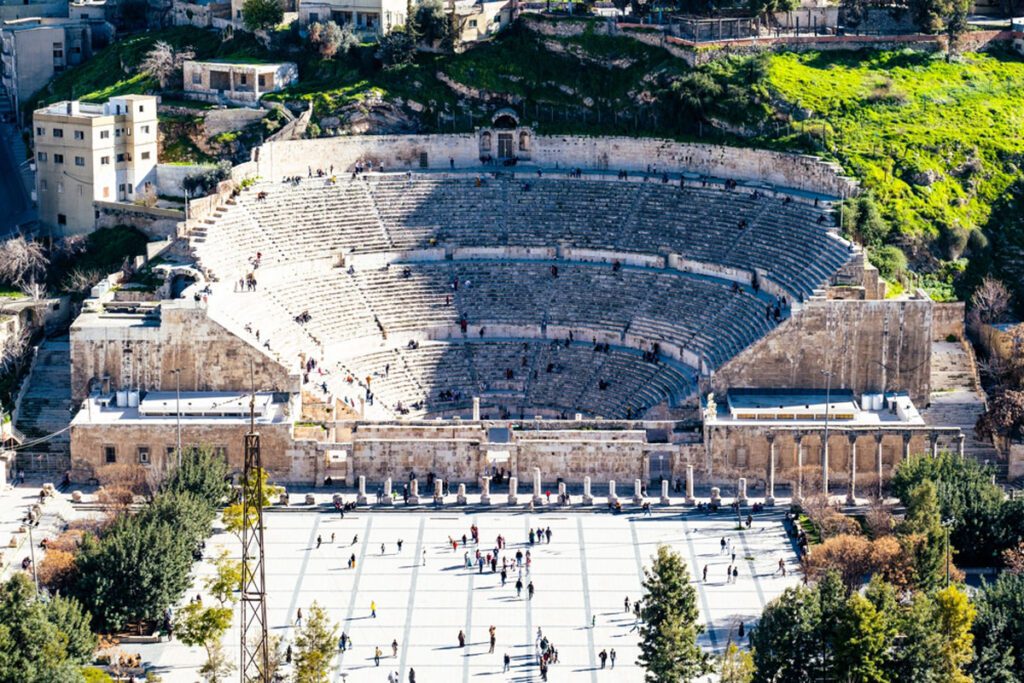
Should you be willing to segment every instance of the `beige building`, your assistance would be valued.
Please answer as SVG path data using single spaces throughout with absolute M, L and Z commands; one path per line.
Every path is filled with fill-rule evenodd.
M 406 0 L 318 0 L 309 2 L 299 2 L 299 17 L 300 25 L 305 26 L 314 22 L 334 21 L 340 25 L 349 24 L 355 33 L 363 38 L 376 37 L 387 34 L 396 26 L 404 25 L 406 21 Z
M 255 105 L 265 93 L 278 91 L 298 81 L 297 65 L 291 62 L 275 63 L 243 63 L 212 61 L 208 62 L 186 61 L 183 67 L 184 87 L 186 95 L 191 98 L 216 103 L 227 103 L 241 105 Z
M 93 230 L 96 216 L 94 202 L 130 202 L 143 197 L 148 187 L 156 183 L 157 145 L 157 98 L 152 96 L 127 95 L 99 104 L 66 101 L 53 104 L 33 112 L 33 124 L 36 170 L 36 195 L 41 223 L 64 233 L 83 233 Z
M 456 3 L 456 12 L 460 20 L 461 32 L 459 39 L 461 43 L 471 43 L 486 39 L 498 33 L 502 30 L 510 26 L 513 18 L 513 0 L 488 1 L 484 0 L 463 0 Z

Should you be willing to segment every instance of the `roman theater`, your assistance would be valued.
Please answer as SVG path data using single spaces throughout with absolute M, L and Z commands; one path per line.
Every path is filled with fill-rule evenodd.
M 962 431 L 927 419 L 932 341 L 947 337 L 950 318 L 921 291 L 890 298 L 862 249 L 838 235 L 839 201 L 858 190 L 835 166 L 813 157 L 671 141 L 537 135 L 506 110 L 487 127 L 466 135 L 350 137 L 265 143 L 213 195 L 191 201 L 189 220 L 179 225 L 168 253 L 177 257 L 159 302 L 127 302 L 102 294 L 87 302 L 71 331 L 73 394 L 81 406 L 72 424 L 72 479 L 101 479 L 112 464 L 136 463 L 164 472 L 179 443 L 220 449 L 239 470 L 251 415 L 262 438 L 262 459 L 275 481 L 341 487 L 431 475 L 474 488 L 498 472 L 529 482 L 538 469 L 545 486 L 642 482 L 716 486 L 742 494 L 746 485 L 768 499 L 826 490 L 847 497 L 875 495 L 906 454 L 964 447 Z

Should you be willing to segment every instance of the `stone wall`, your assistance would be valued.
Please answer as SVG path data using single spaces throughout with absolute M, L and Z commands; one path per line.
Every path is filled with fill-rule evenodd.
M 643 171 L 650 165 L 662 170 L 685 171 L 738 180 L 763 181 L 780 186 L 839 196 L 855 192 L 854 181 L 840 175 L 839 166 L 811 156 L 697 143 L 682 143 L 663 139 L 641 138 L 568 136 L 534 136 L 531 153 L 533 162 L 543 166 L 578 167 L 593 169 Z M 479 166 L 479 147 L 476 135 L 463 135 L 351 136 L 265 143 L 253 152 L 259 175 L 266 179 L 275 180 L 292 175 L 306 176 L 310 168 L 346 174 L 359 161 L 383 164 L 387 171 L 421 168 L 425 160 L 427 168 L 438 169 L 448 168 L 452 159 L 457 167 Z
M 108 423 L 73 423 L 71 429 L 71 476 L 74 483 L 84 483 L 93 477 L 104 482 L 104 472 L 109 466 L 105 463 L 104 446 L 116 447 L 117 465 L 138 465 L 138 450 L 141 445 L 149 448 L 150 464 L 142 466 L 156 478 L 160 478 L 172 468 L 176 455 L 177 432 L 174 419 L 163 421 L 132 421 Z M 289 423 L 256 425 L 261 437 L 261 456 L 263 466 L 269 471 L 271 480 L 277 482 L 314 482 L 314 459 L 292 441 Z M 199 421 L 187 418 L 182 420 L 182 447 L 199 446 L 225 449 L 231 471 L 240 474 L 244 464 L 244 436 L 250 427 L 246 421 Z
M 97 216 L 95 222 L 95 228 L 113 227 L 126 225 L 134 227 L 151 239 L 160 241 L 177 234 L 177 224 L 184 219 L 184 212 L 154 207 L 148 208 L 144 206 L 126 203 L 103 202 L 97 201 L 93 203 Z
M 180 384 L 181 390 L 196 391 L 237 390 L 248 383 L 250 363 L 254 369 L 256 391 L 298 391 L 299 376 L 290 373 L 278 363 L 207 317 L 204 309 L 185 300 L 162 303 L 160 324 L 143 324 L 141 317 L 137 323 L 127 324 L 123 320 L 102 327 L 94 314 L 81 317 L 71 327 L 72 396 L 77 402 L 84 398 L 90 381 L 109 376 L 111 388 L 136 388 L 144 390 L 174 390 L 176 386 L 175 369 L 181 368 Z
M 946 341 L 947 337 L 951 335 L 963 340 L 965 332 L 964 328 L 965 322 L 965 302 L 944 302 L 934 304 L 933 311 L 933 341 Z
M 811 300 L 792 317 L 725 364 L 713 377 L 714 391 L 723 392 L 732 387 L 775 388 L 824 388 L 826 383 L 821 371 L 832 369 L 832 388 L 850 389 L 855 393 L 889 391 L 906 391 L 918 407 L 925 407 L 929 401 L 933 302 L 926 298 L 906 300 Z

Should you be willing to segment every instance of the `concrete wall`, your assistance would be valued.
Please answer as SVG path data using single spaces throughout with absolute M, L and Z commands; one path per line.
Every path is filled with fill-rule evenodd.
M 824 388 L 827 383 L 821 372 L 830 368 L 833 373 L 831 387 L 853 390 L 855 394 L 877 391 L 907 391 L 918 407 L 925 407 L 929 400 L 933 302 L 926 298 L 910 300 L 811 300 L 798 313 L 728 362 L 713 375 L 713 388 L 722 393 L 729 387 L 782 388 Z
M 72 396 L 76 401 L 84 398 L 90 380 L 109 376 L 112 387 L 151 390 L 174 390 L 177 384 L 173 369 L 181 368 L 180 386 L 182 390 L 199 391 L 234 390 L 247 386 L 251 361 L 255 374 L 255 384 L 258 391 L 298 391 L 298 377 L 251 345 L 235 336 L 206 316 L 205 310 L 189 301 L 182 300 L 173 304 L 163 303 L 159 325 L 128 325 L 122 323 L 100 326 L 94 315 L 80 317 L 71 327 Z
M 680 143 L 668 140 L 616 137 L 534 136 L 531 153 L 533 162 L 546 166 L 575 167 L 639 171 L 651 164 L 661 170 L 683 170 L 724 178 L 766 182 L 781 186 L 840 196 L 852 194 L 854 186 L 851 180 L 840 176 L 838 166 L 810 156 L 696 143 Z M 459 167 L 480 165 L 477 135 L 470 134 L 425 136 L 351 136 L 265 143 L 253 153 L 261 176 L 270 180 L 292 175 L 305 176 L 309 167 L 347 171 L 358 161 L 369 161 L 391 170 L 419 168 L 424 153 L 430 168 L 448 168 L 451 159 Z

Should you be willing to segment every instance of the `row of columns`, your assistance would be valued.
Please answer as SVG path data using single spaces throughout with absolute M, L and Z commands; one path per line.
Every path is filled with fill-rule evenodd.
M 850 432 L 847 436 L 850 449 L 849 485 L 846 500 L 848 504 L 854 504 L 856 497 L 856 482 L 857 442 L 861 435 Z M 766 503 L 770 505 L 774 503 L 775 476 L 777 456 L 776 433 L 768 432 L 767 437 L 770 450 L 768 469 Z M 797 479 L 793 499 L 795 503 L 803 500 L 803 434 L 795 434 L 794 438 L 796 446 L 796 461 Z M 885 435 L 879 432 L 874 434 L 876 446 L 877 495 L 880 499 L 883 494 L 883 440 Z M 829 467 L 827 443 L 822 440 L 822 473 L 823 491 L 828 495 Z M 937 458 L 939 433 L 932 431 L 929 435 L 931 456 Z M 913 434 L 903 433 L 903 459 L 910 457 L 910 446 Z M 957 435 L 959 457 L 964 457 L 965 436 L 961 433 Z

